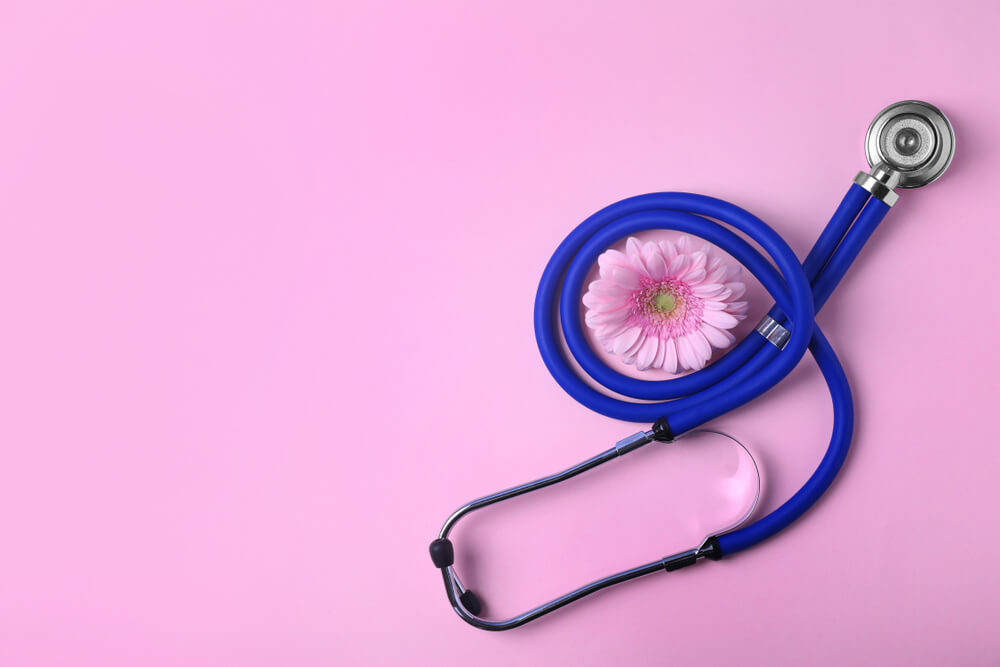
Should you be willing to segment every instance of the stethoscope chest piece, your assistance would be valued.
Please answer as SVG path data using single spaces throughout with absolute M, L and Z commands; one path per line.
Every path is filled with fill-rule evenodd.
M 910 100 L 892 104 L 881 111 L 872 122 L 866 134 L 866 157 L 874 172 L 880 167 L 884 167 L 898 174 L 898 187 L 913 188 L 925 185 L 940 177 L 951 163 L 954 154 L 955 140 L 954 131 L 947 117 L 936 107 L 921 101 Z

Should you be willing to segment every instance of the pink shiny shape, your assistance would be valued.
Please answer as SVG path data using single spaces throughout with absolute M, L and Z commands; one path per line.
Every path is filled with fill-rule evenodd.
M 999 5 L 988 0 L 826 3 L 754 2 L 237 2 L 230 0 L 0 2 L 0 288 L 3 296 L 0 499 L 0 662 L 4 667 L 559 664 L 588 665 L 980 665 L 1000 657 L 1000 592 L 995 408 L 1000 368 L 996 249 L 1000 240 L 992 188 L 1000 142 Z M 670 188 L 720 196 L 761 215 L 803 257 L 860 167 L 867 123 L 885 104 L 916 96 L 942 107 L 958 132 L 956 159 L 941 181 L 903 196 L 818 319 L 849 370 L 859 409 L 855 445 L 840 480 L 812 512 L 775 540 L 733 558 L 622 586 L 511 634 L 474 632 L 453 616 L 425 550 L 447 514 L 464 501 L 585 459 L 641 427 L 595 415 L 566 396 L 547 374 L 534 345 L 531 309 L 538 278 L 551 252 L 573 226 L 597 209 L 629 195 Z M 662 488 L 640 454 L 597 477 L 530 511 L 537 526 L 501 543 L 458 543 L 461 559 L 488 544 L 499 561 L 536 542 L 570 557 L 540 560 L 504 584 L 511 601 L 532 600 L 579 575 L 683 548 L 683 529 L 660 523 L 701 490 L 695 482 Z M 736 435 L 759 457 L 766 477 L 762 511 L 772 510 L 799 488 L 823 455 L 831 423 L 829 401 L 814 365 L 808 360 L 775 391 L 713 424 Z M 594 512 L 608 512 L 621 543 L 590 527 Z

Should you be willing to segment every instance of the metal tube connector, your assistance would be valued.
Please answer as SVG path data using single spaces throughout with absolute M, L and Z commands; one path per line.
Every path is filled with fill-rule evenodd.
M 650 431 L 642 431 L 631 435 L 617 442 L 615 447 L 620 457 L 653 441 L 654 432 Z
M 760 322 L 755 329 L 759 333 L 769 342 L 782 351 L 789 341 L 791 334 L 789 330 L 780 324 L 770 316 L 765 316 Z

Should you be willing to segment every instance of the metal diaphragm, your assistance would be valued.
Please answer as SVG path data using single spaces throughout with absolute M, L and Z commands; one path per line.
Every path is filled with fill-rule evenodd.
M 950 164 L 954 155 L 955 137 L 951 124 L 945 115 L 934 106 L 922 101 L 910 100 L 895 103 L 881 110 L 867 130 L 865 147 L 867 160 L 873 169 L 880 163 L 899 174 L 898 187 L 913 188 L 925 185 L 940 177 Z

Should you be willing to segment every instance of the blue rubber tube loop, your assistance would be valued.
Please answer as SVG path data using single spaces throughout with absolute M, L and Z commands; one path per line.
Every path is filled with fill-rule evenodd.
M 630 214 L 612 222 L 589 239 L 581 248 L 569 266 L 561 290 L 560 303 L 579 303 L 582 297 L 585 278 L 598 257 L 609 246 L 629 235 L 666 226 L 673 230 L 698 236 L 728 251 L 734 258 L 755 274 L 767 290 L 787 306 L 787 292 L 783 278 L 765 258 L 745 241 L 729 230 L 710 220 L 681 211 L 654 211 Z M 701 372 L 663 381 L 648 381 L 622 375 L 605 364 L 590 347 L 584 332 L 579 311 L 574 308 L 560 308 L 560 323 L 570 352 L 586 373 L 607 389 L 629 397 L 650 400 L 662 400 L 684 396 L 700 390 L 729 375 L 743 364 L 750 355 L 732 353 L 741 351 L 735 349 Z M 755 348 L 747 346 L 746 350 L 752 353 Z
M 712 407 L 702 406 L 681 418 L 678 424 L 670 423 L 678 434 L 740 405 L 777 383 L 792 370 L 807 348 L 814 319 L 811 288 L 795 255 L 783 240 L 763 222 L 743 209 L 714 198 L 686 193 L 654 193 L 623 200 L 600 211 L 581 223 L 559 246 L 543 272 L 535 302 L 535 333 L 541 354 L 554 379 L 576 400 L 604 415 L 629 421 L 653 421 L 674 411 L 667 403 L 633 403 L 608 396 L 594 389 L 577 376 L 562 352 L 555 321 L 560 283 L 577 254 L 590 238 L 607 226 L 633 213 L 643 213 L 661 221 L 661 228 L 669 229 L 692 219 L 673 214 L 679 212 L 721 220 L 751 237 L 767 252 L 784 278 L 784 286 L 777 284 L 759 253 L 751 253 L 727 240 L 723 247 L 738 254 L 761 272 L 761 277 L 780 303 L 786 303 L 791 315 L 789 344 L 775 362 L 766 366 L 760 376 L 749 378 L 746 387 L 735 387 L 725 400 Z M 699 376 L 693 380 L 681 378 L 689 386 L 706 386 L 723 378 L 725 367 L 720 371 L 713 365 L 687 377 Z M 722 239 L 721 226 L 704 224 L 705 234 Z M 631 379 L 621 375 L 617 382 L 627 384 Z M 744 376 L 738 369 L 729 378 Z
M 823 305 L 890 208 L 853 184 L 801 266 L 785 242 L 759 219 L 740 208 L 714 198 L 684 193 L 655 193 L 626 199 L 603 209 L 584 221 L 560 244 L 542 275 L 535 304 L 535 335 L 544 361 L 557 382 L 579 402 L 607 416 L 632 421 L 653 421 L 665 415 L 675 434 L 680 434 L 752 400 L 774 386 L 796 366 L 808 346 L 825 378 L 834 404 L 834 427 L 830 445 L 818 468 L 801 489 L 777 510 L 744 528 L 719 537 L 721 551 L 727 555 L 746 548 L 778 532 L 805 512 L 829 487 L 845 459 L 853 431 L 853 405 L 847 379 L 832 348 L 814 322 L 815 311 Z M 724 249 L 755 274 L 777 303 L 771 314 L 792 331 L 788 345 L 781 352 L 754 333 L 713 364 L 699 371 L 677 379 L 650 382 L 624 376 L 604 364 L 588 345 L 577 308 L 559 309 L 558 303 L 579 304 L 584 278 L 602 251 L 625 236 L 650 229 L 671 229 L 696 235 Z M 573 371 L 558 342 L 557 314 L 570 351 L 583 370 L 601 385 L 626 397 L 667 402 L 633 403 L 606 395 L 590 387 Z M 725 223 L 748 235 L 762 247 L 778 269 L 748 243 L 712 219 Z

